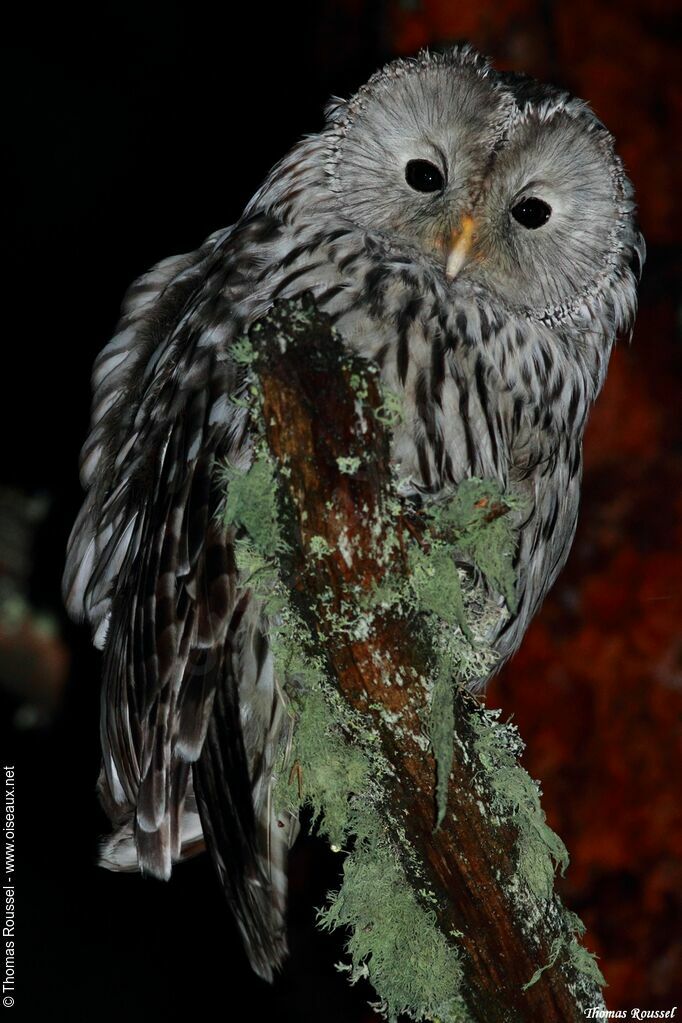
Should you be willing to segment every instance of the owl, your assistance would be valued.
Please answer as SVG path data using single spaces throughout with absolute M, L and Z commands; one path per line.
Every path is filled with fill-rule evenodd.
M 632 326 L 645 248 L 635 223 L 633 193 L 608 132 L 584 102 L 520 75 L 498 73 L 467 46 L 388 64 L 349 100 L 332 99 L 321 132 L 304 138 L 275 166 L 235 224 L 210 236 L 197 251 L 164 260 L 129 287 L 117 332 L 94 362 L 91 430 L 82 452 L 81 479 L 87 494 L 69 541 L 63 591 L 69 612 L 90 625 L 103 656 L 100 797 L 114 828 L 100 851 L 103 866 L 169 878 L 173 863 L 208 848 L 255 970 L 268 980 L 285 956 L 286 853 L 297 831 L 296 820 L 278 816 L 272 804 L 273 771 L 287 737 L 288 719 L 268 640 L 268 622 L 259 601 L 241 582 L 234 555 L 235 530 L 217 513 L 224 493 L 216 471 L 227 462 L 246 469 L 253 449 L 244 369 L 231 347 L 279 299 L 310 293 L 352 351 L 377 365 L 386 387 L 402 396 L 404 414 L 392 437 L 392 458 L 402 491 L 428 503 L 473 475 L 525 496 L 516 560 L 517 605 L 490 636 L 501 661 L 511 655 L 569 554 L 578 512 L 582 439 L 589 410 L 602 385 L 615 336 Z

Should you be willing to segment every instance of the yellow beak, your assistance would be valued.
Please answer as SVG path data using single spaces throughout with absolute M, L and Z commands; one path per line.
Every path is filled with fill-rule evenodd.
M 446 277 L 450 280 L 456 278 L 467 261 L 471 250 L 474 228 L 474 222 L 472 217 L 465 215 L 462 220 L 459 230 L 452 232 L 446 265 Z

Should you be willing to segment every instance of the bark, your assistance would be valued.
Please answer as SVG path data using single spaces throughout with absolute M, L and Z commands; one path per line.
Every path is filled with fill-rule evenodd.
M 598 987 L 577 973 L 570 961 L 548 968 L 531 987 L 523 989 L 538 968 L 548 962 L 558 941 L 567 941 L 566 920 L 558 898 L 540 899 L 517 878 L 515 895 L 509 882 L 517 873 L 517 826 L 513 819 L 500 823 L 493 811 L 493 783 L 474 748 L 477 701 L 461 688 L 455 696 L 455 744 L 447 815 L 435 831 L 435 758 L 414 739 L 423 731 L 424 692 L 417 682 L 431 671 L 434 654 L 422 616 L 405 617 L 388 611 L 378 616 L 365 639 L 352 642 L 333 635 L 319 602 L 341 613 L 361 590 L 368 593 L 385 579 L 389 566 L 379 560 L 369 524 L 384 517 L 390 488 L 389 433 L 380 410 L 383 402 L 375 369 L 348 353 L 326 319 L 310 307 L 303 315 L 284 305 L 276 308 L 250 336 L 259 354 L 255 366 L 262 390 L 265 439 L 277 465 L 288 467 L 279 480 L 285 511 L 283 522 L 290 551 L 281 568 L 295 603 L 310 632 L 312 645 L 324 653 L 331 678 L 350 705 L 371 720 L 394 772 L 388 787 L 393 817 L 403 820 L 407 836 L 438 899 L 437 921 L 445 936 L 458 931 L 465 979 L 463 994 L 472 1018 L 483 1023 L 583 1021 L 587 1007 L 603 1005 Z M 397 548 L 390 571 L 407 573 L 406 546 L 419 540 L 420 520 L 404 511 L 399 527 L 404 529 L 404 543 Z M 331 553 L 312 557 L 311 540 L 324 537 Z M 341 471 L 339 459 L 360 458 L 358 472 Z M 386 678 L 403 678 L 403 684 L 386 685 Z M 398 730 L 389 723 L 397 714 L 403 726 Z M 491 509 L 491 516 L 505 513 L 500 506 Z

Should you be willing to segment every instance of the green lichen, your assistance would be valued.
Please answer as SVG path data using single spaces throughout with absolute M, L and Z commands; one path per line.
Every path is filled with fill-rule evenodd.
M 459 625 L 466 634 L 471 635 L 466 621 L 462 589 L 453 546 L 442 541 L 433 540 L 428 547 L 421 547 L 416 544 L 411 545 L 408 557 L 409 584 L 413 591 L 416 607 L 419 611 L 433 615 L 450 625 Z
M 454 743 L 454 696 L 457 683 L 467 684 L 484 677 L 491 671 L 498 657 L 486 640 L 501 623 L 505 612 L 472 581 L 471 572 L 461 565 L 462 559 L 480 571 L 491 590 L 503 595 L 510 611 L 515 607 L 515 578 L 513 560 L 516 538 L 508 513 L 519 504 L 512 496 L 503 495 L 498 485 L 471 478 L 463 482 L 458 489 L 425 511 L 427 527 L 420 545 L 412 544 L 408 556 L 408 581 L 415 610 L 430 616 L 432 644 L 437 653 L 432 685 L 429 718 L 429 734 L 436 764 L 437 828 L 445 817 Z
M 536 984 L 546 970 L 554 966 L 562 952 L 566 946 L 565 941 L 562 937 L 554 938 L 551 948 L 549 958 L 545 964 L 536 969 L 529 981 L 521 987 L 524 992 Z
M 389 428 L 394 428 L 402 422 L 404 418 L 404 402 L 401 396 L 382 385 L 381 387 L 382 403 L 378 408 L 374 410 L 374 415 L 378 421 Z
M 460 992 L 462 971 L 456 950 L 439 931 L 434 912 L 423 907 L 435 898 L 425 889 L 419 902 L 409 882 L 395 844 L 400 829 L 395 822 L 389 827 L 382 809 L 382 783 L 389 770 L 379 751 L 378 737 L 326 682 L 322 662 L 309 659 L 304 652 L 305 642 L 290 646 L 291 629 L 304 628 L 290 620 L 288 629 L 279 630 L 274 642 L 276 664 L 289 680 L 288 689 L 296 721 L 290 749 L 275 790 L 275 804 L 295 813 L 308 804 L 319 832 L 327 836 L 333 848 L 346 850 L 342 885 L 337 892 L 330 893 L 326 907 L 318 912 L 318 924 L 325 929 L 345 928 L 350 933 L 346 945 L 350 961 L 339 968 L 349 971 L 351 984 L 365 976 L 380 999 L 376 1007 L 392 1023 L 403 1013 L 413 1020 L 438 1020 L 442 1023 L 469 1023 Z
M 349 970 L 352 983 L 365 976 L 378 994 L 378 1008 L 394 1023 L 403 1012 L 414 1020 L 439 1020 L 443 1023 L 465 1023 L 468 1019 L 460 996 L 461 968 L 456 951 L 439 931 L 434 912 L 424 909 L 412 890 L 396 848 L 395 835 L 390 839 L 385 815 L 380 808 L 383 797 L 382 782 L 389 770 L 380 752 L 377 735 L 326 682 L 322 663 L 306 658 L 303 645 L 294 650 L 289 647 L 290 627 L 273 642 L 278 669 L 286 673 L 295 723 L 290 749 L 274 791 L 275 805 L 296 814 L 305 805 L 311 806 L 315 825 L 337 851 L 346 850 L 343 881 L 339 891 L 329 894 L 327 906 L 319 912 L 318 923 L 325 929 L 344 927 L 350 932 L 346 946 L 351 962 L 341 968 Z M 424 890 L 423 902 L 433 901 L 433 894 Z
M 352 475 L 356 473 L 360 467 L 361 463 L 361 459 L 358 457 L 339 457 L 337 460 L 337 464 L 341 472 L 345 474 Z
M 382 755 L 377 733 L 327 682 L 323 659 L 308 652 L 307 630 L 286 600 L 271 638 L 277 677 L 285 682 L 293 721 L 290 747 L 281 763 L 274 791 L 275 806 L 294 813 L 309 805 L 318 831 L 327 837 L 335 851 L 346 850 L 343 881 L 339 891 L 329 894 L 327 905 L 319 914 L 319 925 L 325 928 L 345 927 L 349 932 L 347 947 L 351 982 L 366 976 L 379 997 L 378 1008 L 394 1023 L 403 1012 L 413 1020 L 438 1020 L 442 1023 L 465 1023 L 468 1019 L 460 994 L 461 967 L 456 951 L 439 930 L 433 910 L 423 908 L 436 898 L 425 888 L 418 899 L 407 876 L 396 842 L 400 842 L 401 828 L 383 808 L 383 786 L 390 770 Z M 402 849 L 406 861 L 415 869 L 413 852 Z M 264 568 L 255 562 L 256 573 Z
M 606 981 L 598 965 L 595 955 L 586 948 L 574 937 L 571 941 L 568 947 L 568 961 L 572 968 L 591 982 L 599 987 L 603 987 L 607 986 Z
M 428 722 L 428 734 L 436 765 L 436 829 L 441 825 L 446 813 L 450 779 L 454 750 L 455 708 L 455 691 L 458 686 L 476 681 L 488 675 L 498 659 L 497 653 L 487 644 L 473 639 L 469 630 L 465 633 L 459 626 L 453 627 L 442 624 L 432 631 L 432 644 L 438 652 L 432 683 Z
M 321 535 L 315 535 L 310 538 L 308 546 L 311 556 L 315 558 L 321 558 L 331 553 L 331 549 L 325 537 Z
M 566 928 L 566 933 L 554 939 L 547 962 L 536 970 L 528 982 L 523 986 L 522 990 L 527 990 L 539 981 L 545 971 L 553 967 L 558 963 L 570 966 L 576 972 L 598 987 L 606 987 L 606 982 L 597 963 L 595 955 L 578 942 L 578 938 L 584 934 L 585 927 L 581 920 L 572 912 L 561 909 Z
M 272 461 L 264 449 L 260 447 L 247 471 L 242 470 L 227 463 L 222 468 L 222 480 L 226 494 L 223 511 L 225 524 L 241 527 L 245 530 L 255 551 L 266 557 L 271 557 L 285 549 L 285 544 L 282 538 L 278 514 L 277 485 Z
M 578 916 L 569 910 L 564 909 L 563 913 L 567 928 L 571 934 L 571 938 L 567 948 L 568 955 L 567 960 L 575 970 L 589 981 L 600 987 L 607 986 L 605 979 L 597 963 L 595 954 L 591 952 L 579 943 L 579 939 L 584 935 L 586 930 L 585 926 Z
M 230 354 L 235 362 L 240 365 L 248 366 L 255 362 L 257 358 L 257 353 L 248 337 L 241 337 L 233 342 L 230 347 Z
M 320 832 L 328 838 L 332 846 L 341 849 L 346 845 L 351 827 L 350 814 L 351 799 L 366 790 L 372 769 L 371 759 L 359 746 L 350 744 L 344 736 L 343 720 L 333 709 L 331 698 L 319 687 L 300 692 L 291 702 L 297 719 L 288 762 L 295 766 L 294 774 L 282 779 L 276 790 L 276 801 L 293 813 L 306 804 L 312 808 L 313 818 Z
M 538 899 L 549 899 L 552 893 L 555 872 L 558 867 L 563 875 L 568 865 L 569 857 L 564 843 L 548 826 L 540 802 L 540 789 L 518 762 L 523 745 L 515 726 L 498 722 L 499 711 L 482 711 L 470 717 L 475 736 L 474 747 L 492 791 L 493 799 L 491 811 L 502 820 L 513 822 L 517 828 L 517 873 Z
M 356 837 L 354 849 L 345 861 L 343 883 L 326 908 L 319 912 L 319 925 L 325 929 L 349 928 L 351 933 L 345 946 L 352 963 L 339 967 L 349 971 L 351 983 L 366 977 L 380 997 L 375 1008 L 392 1023 L 396 1023 L 400 1014 L 407 1014 L 411 1019 L 438 1020 L 442 1023 L 465 1023 L 470 1019 L 461 997 L 462 967 L 455 952 L 438 929 L 434 912 L 420 904 L 408 883 L 380 819 L 372 807 L 359 803 L 353 811 L 353 827 Z
M 437 668 L 435 681 L 432 688 L 428 725 L 430 739 L 436 763 L 436 804 L 437 808 L 436 829 L 440 826 L 446 814 L 450 774 L 452 766 L 454 747 L 454 731 L 455 727 L 453 681 L 452 665 L 449 658 L 441 657 Z
M 366 401 L 369 396 L 369 386 L 368 375 L 363 366 L 363 371 L 359 372 L 351 373 L 349 381 L 351 387 L 355 392 L 361 402 Z
M 500 606 L 494 594 L 503 594 L 508 608 L 515 606 L 513 560 L 516 538 L 508 513 L 520 506 L 516 498 L 504 495 L 497 485 L 474 479 L 463 482 L 457 490 L 423 512 L 426 528 L 418 544 L 411 537 L 407 553 L 409 571 L 403 576 L 388 571 L 381 584 L 368 593 L 355 594 L 335 628 L 356 639 L 358 635 L 358 615 L 366 627 L 371 627 L 374 611 L 391 609 L 394 614 L 419 614 L 425 617 L 424 627 L 435 656 L 429 688 L 431 696 L 427 725 L 436 764 L 436 828 L 444 820 L 453 755 L 455 687 L 459 684 L 468 685 L 489 675 L 499 657 L 488 642 L 508 616 L 508 609 Z M 392 519 L 379 531 L 381 550 L 388 561 L 400 542 Z M 476 583 L 476 569 L 484 578 L 491 592 Z
M 504 597 L 510 611 L 516 610 L 516 580 L 513 563 L 517 540 L 515 529 L 515 516 L 510 514 L 524 507 L 522 500 L 512 493 L 503 493 L 498 484 L 474 478 L 462 482 L 456 491 L 427 510 L 431 530 L 436 534 L 447 537 L 462 557 L 470 559 L 482 574 L 490 588 Z
M 584 933 L 585 927 L 576 915 L 564 909 L 553 891 L 556 869 L 564 873 L 570 861 L 563 841 L 548 826 L 541 805 L 539 787 L 519 764 L 518 759 L 523 749 L 523 743 L 515 726 L 499 722 L 499 711 L 486 711 L 482 709 L 469 718 L 475 734 L 474 749 L 483 768 L 486 788 L 492 791 L 492 800 L 486 808 L 504 824 L 513 823 L 517 830 L 516 850 L 517 856 L 516 872 L 507 881 L 522 913 L 527 910 L 526 891 L 535 899 L 546 902 L 548 913 L 553 913 L 562 933 L 554 939 L 546 962 L 538 968 L 524 986 L 525 990 L 537 983 L 548 969 L 560 964 L 568 966 L 596 987 L 604 986 L 605 982 L 594 956 L 577 941 Z

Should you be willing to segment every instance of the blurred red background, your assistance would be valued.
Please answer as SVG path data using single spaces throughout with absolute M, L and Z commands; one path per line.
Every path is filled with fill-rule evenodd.
M 403 54 L 448 40 L 468 39 L 502 66 L 561 83 L 588 101 L 616 137 L 620 154 L 634 183 L 649 254 L 640 312 L 631 346 L 621 342 L 613 357 L 605 389 L 592 415 L 585 444 L 586 463 L 580 524 L 570 561 L 516 656 L 488 691 L 487 702 L 513 716 L 527 744 L 525 766 L 542 783 L 547 817 L 569 847 L 572 863 L 561 887 L 565 900 L 588 924 L 587 944 L 597 953 L 609 987 L 606 993 L 608 1008 L 670 1008 L 682 992 L 682 811 L 681 807 L 682 615 L 682 352 L 680 337 L 679 241 L 682 212 L 679 135 L 682 118 L 682 84 L 672 69 L 679 65 L 679 4 L 662 0 L 654 3 L 522 0 L 457 5 L 445 0 L 428 0 L 393 6 L 391 23 L 395 49 Z

